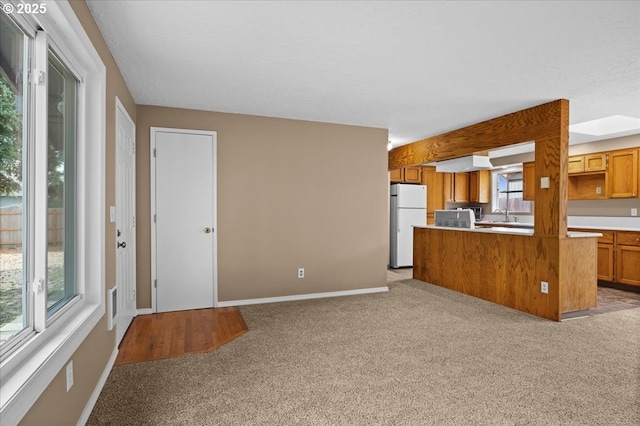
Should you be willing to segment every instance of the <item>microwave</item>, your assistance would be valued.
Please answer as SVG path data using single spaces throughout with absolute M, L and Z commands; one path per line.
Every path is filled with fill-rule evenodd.
M 480 221 L 482 219 L 483 213 L 483 208 L 481 207 L 468 207 L 469 209 L 473 211 L 475 218 L 476 221 Z

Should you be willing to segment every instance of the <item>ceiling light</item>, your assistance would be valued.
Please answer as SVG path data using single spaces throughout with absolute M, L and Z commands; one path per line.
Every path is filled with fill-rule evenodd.
M 615 115 L 603 118 L 570 125 L 569 128 L 570 132 L 598 136 L 608 135 L 633 130 L 640 130 L 640 119 L 621 115 Z

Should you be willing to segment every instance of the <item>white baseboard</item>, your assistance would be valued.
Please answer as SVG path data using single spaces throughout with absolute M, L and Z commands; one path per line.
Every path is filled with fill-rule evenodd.
M 105 384 L 108 377 L 112 369 L 117 357 L 118 353 L 118 348 L 116 347 L 113 351 L 111 356 L 90 398 L 86 405 L 80 418 L 77 423 L 78 426 L 84 426 L 88 420 L 91 413 Z
M 380 287 L 341 291 L 317 293 L 293 295 L 287 296 L 252 299 L 248 299 L 218 302 L 218 307 L 226 307 L 247 305 L 273 303 L 292 301 L 308 300 L 313 299 L 325 298 L 367 294 L 373 293 L 388 292 L 389 290 L 387 286 Z
M 152 308 L 144 308 L 142 309 L 137 309 L 136 314 L 137 315 L 144 315 L 156 313 L 155 312 Z

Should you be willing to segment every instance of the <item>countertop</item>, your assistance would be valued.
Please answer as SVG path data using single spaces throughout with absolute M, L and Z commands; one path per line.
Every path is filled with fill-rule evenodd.
M 469 228 L 465 228 L 445 227 L 433 225 L 426 225 L 422 226 L 414 226 L 418 228 L 433 229 L 444 230 L 470 232 L 488 233 L 533 236 L 533 227 L 527 228 L 497 227 L 479 227 L 471 229 Z M 585 232 L 569 231 L 567 234 L 568 238 L 582 238 L 601 237 L 602 233 L 592 232 Z

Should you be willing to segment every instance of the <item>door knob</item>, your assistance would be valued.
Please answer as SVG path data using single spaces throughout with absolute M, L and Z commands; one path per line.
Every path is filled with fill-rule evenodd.
M 125 248 L 126 246 L 126 242 L 117 242 L 117 248 Z
M 209 227 L 205 227 L 204 230 L 204 232 L 208 234 L 212 232 L 212 229 Z

